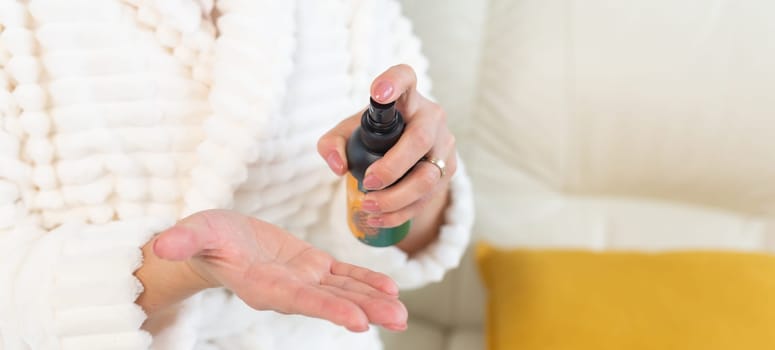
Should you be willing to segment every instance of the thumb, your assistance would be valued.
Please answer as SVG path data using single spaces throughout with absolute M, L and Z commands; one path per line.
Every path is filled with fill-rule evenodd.
M 211 229 L 209 217 L 210 213 L 206 212 L 199 212 L 183 219 L 170 228 L 159 234 L 153 245 L 154 253 L 159 257 L 166 260 L 177 261 L 182 261 L 193 257 L 199 254 L 205 250 L 214 248 L 214 238 L 217 234 Z

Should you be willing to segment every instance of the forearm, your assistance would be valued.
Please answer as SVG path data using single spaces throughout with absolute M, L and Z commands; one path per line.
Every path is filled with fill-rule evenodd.
M 212 286 L 203 278 L 194 272 L 186 261 L 170 261 L 161 259 L 154 253 L 153 246 L 155 240 L 151 240 L 142 249 L 144 258 L 142 266 L 134 273 L 144 286 L 144 291 L 136 301 L 145 311 L 149 318 L 156 312 L 182 301 L 196 293 Z
M 438 192 L 426 205 L 422 212 L 413 219 L 412 226 L 407 237 L 397 244 L 398 247 L 410 255 L 422 250 L 435 240 L 438 236 L 440 227 L 444 224 L 444 213 L 449 204 L 449 185 L 446 190 Z

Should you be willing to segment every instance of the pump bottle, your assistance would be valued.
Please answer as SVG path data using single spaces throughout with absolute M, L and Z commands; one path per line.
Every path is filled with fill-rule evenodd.
M 362 203 L 367 190 L 364 189 L 363 184 L 366 169 L 373 163 L 384 156 L 387 151 L 396 144 L 402 133 L 405 125 L 402 115 L 395 108 L 394 102 L 387 104 L 381 104 L 371 99 L 369 106 L 362 115 L 360 125 L 353 133 L 349 139 L 346 148 L 349 173 L 347 177 L 347 195 L 348 221 L 349 227 L 354 236 L 362 242 L 368 245 L 378 247 L 385 247 L 397 244 L 408 234 L 411 224 L 410 220 L 396 227 L 387 228 L 371 227 L 366 223 L 369 214 L 362 210 Z

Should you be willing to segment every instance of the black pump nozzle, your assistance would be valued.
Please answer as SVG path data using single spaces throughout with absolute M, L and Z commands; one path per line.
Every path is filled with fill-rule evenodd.
M 370 103 L 368 108 L 363 114 L 361 121 L 361 127 L 364 131 L 360 136 L 364 145 L 372 152 L 379 153 L 384 153 L 395 144 L 403 131 L 404 125 L 403 119 L 400 113 L 395 108 L 395 102 L 384 104 L 379 103 L 373 99 L 370 99 Z
M 387 104 L 382 104 L 370 98 L 370 104 L 367 111 L 368 120 L 375 131 L 380 132 L 388 131 L 394 126 L 398 119 L 398 114 L 395 109 L 395 102 L 391 102 Z

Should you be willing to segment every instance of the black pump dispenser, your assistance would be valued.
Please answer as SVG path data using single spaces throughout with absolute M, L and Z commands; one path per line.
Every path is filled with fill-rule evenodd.
M 371 99 L 369 106 L 361 117 L 361 124 L 353 133 L 348 141 L 346 149 L 349 173 L 347 181 L 348 223 L 353 234 L 362 242 L 372 246 L 381 247 L 394 245 L 403 239 L 409 231 L 411 220 L 396 227 L 388 228 L 369 227 L 366 222 L 369 215 L 361 209 L 364 196 L 367 191 L 362 187 L 366 169 L 373 163 L 383 157 L 385 153 L 397 143 L 404 129 L 405 125 L 401 113 L 396 110 L 394 102 L 382 104 Z
M 402 133 L 405 125 L 402 115 L 395 108 L 395 103 L 381 104 L 371 99 L 369 106 L 362 115 L 360 128 L 356 129 L 347 145 L 348 168 L 358 180 L 362 182 L 366 168 L 372 163 L 383 156 L 388 150 L 396 144 Z

